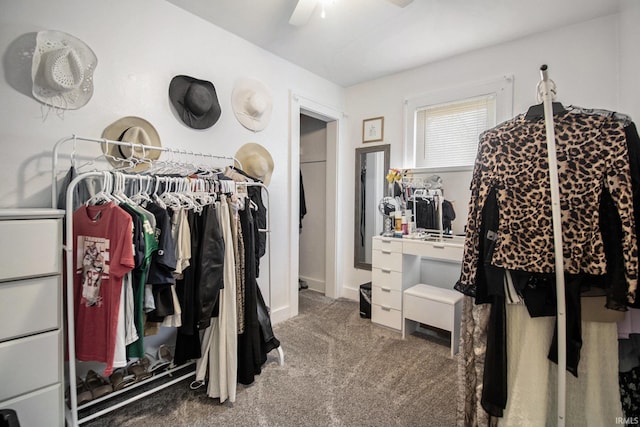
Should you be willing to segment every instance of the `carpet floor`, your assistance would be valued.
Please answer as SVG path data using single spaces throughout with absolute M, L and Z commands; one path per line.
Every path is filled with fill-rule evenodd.
M 276 351 L 270 353 L 261 373 L 251 386 L 238 385 L 236 401 L 222 403 L 206 396 L 206 386 L 194 391 L 189 388 L 190 380 L 186 380 L 109 413 L 83 425 L 90 426 L 277 426 L 363 426 L 380 427 L 399 426 L 434 427 L 455 425 L 456 397 L 456 361 L 450 357 L 449 341 L 430 335 L 415 334 L 402 341 L 400 334 L 374 324 L 368 319 L 360 318 L 358 302 L 343 299 L 333 300 L 312 291 L 300 291 L 299 316 L 273 326 L 275 335 L 281 342 L 284 353 L 284 366 L 279 366 Z

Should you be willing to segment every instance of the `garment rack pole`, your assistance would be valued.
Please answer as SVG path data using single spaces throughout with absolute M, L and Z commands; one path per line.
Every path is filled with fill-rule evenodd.
M 557 324 L 558 356 L 557 370 L 558 374 L 557 391 L 557 427 L 564 427 L 565 423 L 566 395 L 566 328 L 565 297 L 564 265 L 561 215 L 556 151 L 552 101 L 554 97 L 548 76 L 548 65 L 542 65 L 540 69 L 542 95 L 547 144 L 549 168 L 549 178 L 551 195 L 555 264 L 557 312 Z
M 52 194 L 51 196 L 52 208 L 57 208 L 57 179 L 59 156 L 61 148 L 65 143 L 74 142 L 74 154 L 76 142 L 86 143 L 115 145 L 128 147 L 132 149 L 139 149 L 143 154 L 151 151 L 155 151 L 181 155 L 187 155 L 211 159 L 231 160 L 236 163 L 241 170 L 242 166 L 240 161 L 232 156 L 221 156 L 207 153 L 195 152 L 185 150 L 175 149 L 167 147 L 159 147 L 123 141 L 110 140 L 103 138 L 94 138 L 78 136 L 74 134 L 69 137 L 61 138 L 54 146 L 52 157 Z

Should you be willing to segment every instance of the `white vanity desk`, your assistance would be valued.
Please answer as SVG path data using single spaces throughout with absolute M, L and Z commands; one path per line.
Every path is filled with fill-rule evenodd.
M 405 317 L 417 321 L 448 330 L 452 332 L 452 355 L 454 351 L 454 340 L 457 348 L 457 328 L 453 326 L 459 325 L 459 312 L 462 295 L 452 289 L 459 276 L 463 253 L 463 245 L 464 239 L 459 237 L 428 240 L 375 236 L 372 242 L 372 322 L 403 332 L 405 328 Z M 415 297 L 423 301 L 424 289 L 414 288 L 403 296 L 404 291 L 417 284 L 426 284 L 437 287 L 435 299 L 415 304 Z M 411 314 L 403 312 L 404 305 L 403 300 L 408 298 Z M 429 260 L 424 263 L 420 260 Z

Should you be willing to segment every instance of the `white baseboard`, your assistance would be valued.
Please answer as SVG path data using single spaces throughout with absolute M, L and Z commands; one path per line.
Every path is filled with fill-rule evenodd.
M 292 316 L 290 314 L 290 310 L 289 306 L 285 306 L 287 307 L 283 307 L 272 310 L 270 314 L 271 321 L 273 325 L 288 319 Z
M 315 279 L 310 277 L 304 276 L 300 276 L 300 279 L 306 282 L 310 290 L 313 290 L 320 293 L 325 294 L 326 285 L 324 280 Z
M 359 301 L 359 288 L 357 289 L 352 288 L 348 287 L 342 287 L 341 297 L 344 298 L 352 300 Z

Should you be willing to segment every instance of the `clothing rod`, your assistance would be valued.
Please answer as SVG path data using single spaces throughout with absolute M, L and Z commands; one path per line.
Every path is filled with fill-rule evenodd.
M 53 208 L 57 208 L 57 178 L 59 158 L 59 153 L 62 146 L 69 142 L 74 142 L 74 151 L 71 153 L 75 153 L 75 144 L 78 142 L 100 144 L 110 144 L 129 147 L 133 150 L 137 148 L 141 149 L 143 153 L 147 151 L 154 151 L 165 152 L 173 154 L 192 156 L 196 158 L 200 157 L 207 159 L 230 160 L 236 163 L 241 170 L 243 166 L 239 160 L 232 156 L 221 156 L 207 153 L 197 152 L 181 149 L 177 149 L 166 147 L 161 147 L 151 146 L 123 141 L 116 141 L 103 138 L 94 138 L 78 136 L 74 134 L 72 136 L 63 138 L 56 142 L 53 149 L 52 162 L 52 194 L 51 199 Z
M 549 86 L 548 69 L 547 65 L 542 65 L 540 69 L 546 134 L 549 166 L 550 189 L 551 193 L 555 264 L 557 310 L 558 350 L 558 361 L 557 366 L 558 372 L 557 395 L 557 427 L 564 427 L 565 423 L 566 397 L 566 332 L 565 299 L 564 264 L 561 215 L 555 138 L 552 101 L 553 97 Z
M 301 161 L 300 164 L 305 164 L 322 163 L 326 163 L 326 160 L 316 160 L 314 161 Z

